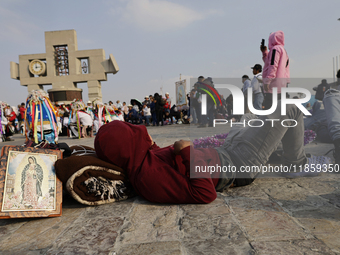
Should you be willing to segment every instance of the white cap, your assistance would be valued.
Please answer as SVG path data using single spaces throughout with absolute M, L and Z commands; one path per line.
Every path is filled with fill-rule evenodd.
M 165 95 L 169 95 L 169 92 L 166 92 Z

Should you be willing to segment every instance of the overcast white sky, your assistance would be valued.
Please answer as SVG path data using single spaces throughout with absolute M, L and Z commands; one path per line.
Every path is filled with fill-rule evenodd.
M 76 29 L 79 50 L 103 48 L 107 59 L 111 52 L 115 57 L 120 69 L 116 75 L 108 74 L 108 81 L 102 83 L 103 101 L 128 101 L 132 98 L 143 99 L 144 96 L 160 91 L 162 85 L 164 93 L 168 91 L 174 98 L 175 90 L 174 82 L 178 80 L 181 73 L 183 78 L 203 76 L 208 77 L 240 77 L 245 74 L 252 75 L 250 67 L 257 63 L 263 64 L 259 47 L 262 37 L 267 41 L 270 32 L 281 30 L 285 33 L 285 46 L 290 58 L 291 77 L 302 78 L 328 78 L 329 82 L 333 81 L 333 58 L 340 55 L 340 20 L 340 0 L 311 0 L 307 1 L 297 0 L 273 1 L 262 0 L 254 1 L 242 0 L 238 1 L 202 0 L 142 0 L 50 1 L 0 0 L 0 46 L 1 51 L 0 66 L 0 101 L 5 101 L 11 104 L 19 104 L 27 98 L 27 88 L 20 85 L 19 81 L 10 79 L 10 61 L 18 62 L 19 54 L 45 53 L 44 31 Z M 84 90 L 83 97 L 87 101 L 87 85 L 83 83 L 78 86 Z M 47 85 L 46 90 L 52 88 Z

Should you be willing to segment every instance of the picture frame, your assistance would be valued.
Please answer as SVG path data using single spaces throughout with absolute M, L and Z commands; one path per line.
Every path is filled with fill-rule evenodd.
M 0 219 L 17 218 L 44 217 L 57 217 L 62 215 L 62 182 L 57 178 L 54 166 L 55 161 L 62 158 L 62 152 L 58 150 L 45 149 L 29 147 L 15 146 L 4 146 L 1 151 L 0 166 Z
M 187 105 L 187 101 L 186 86 L 186 80 L 183 80 L 175 82 L 176 88 L 176 106 L 180 107 L 183 106 Z

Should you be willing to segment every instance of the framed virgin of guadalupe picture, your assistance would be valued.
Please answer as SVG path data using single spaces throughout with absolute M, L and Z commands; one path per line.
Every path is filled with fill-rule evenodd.
M 176 86 L 176 106 L 182 106 L 187 105 L 186 87 L 186 80 L 182 80 L 182 81 L 175 82 Z
M 0 166 L 0 218 L 15 218 L 38 217 L 52 217 L 61 216 L 62 210 L 62 182 L 57 178 L 54 166 L 55 160 L 62 158 L 62 152 L 58 150 L 40 149 L 30 147 L 14 146 L 4 146 L 1 151 Z

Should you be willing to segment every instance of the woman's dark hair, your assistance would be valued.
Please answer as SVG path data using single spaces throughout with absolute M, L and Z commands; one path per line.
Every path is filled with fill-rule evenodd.
M 32 156 L 31 156 L 29 157 L 28 158 L 28 163 L 30 158 L 31 159 L 35 162 L 33 163 L 36 163 L 36 158 Z

